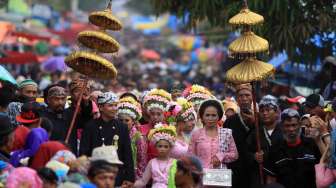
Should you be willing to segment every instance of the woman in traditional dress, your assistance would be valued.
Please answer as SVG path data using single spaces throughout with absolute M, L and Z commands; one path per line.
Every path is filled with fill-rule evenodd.
M 224 168 L 227 166 L 225 164 L 232 162 L 238 159 L 238 154 L 234 140 L 230 129 L 222 128 L 218 127 L 218 121 L 220 121 L 224 113 L 222 104 L 217 100 L 213 99 L 209 99 L 202 103 L 199 109 L 199 115 L 204 127 L 195 131 L 192 135 L 191 140 L 189 147 L 189 152 L 199 157 L 202 162 L 203 168 Z
M 147 144 L 146 140 L 139 130 L 137 130 L 138 125 L 138 121 L 141 117 L 142 112 L 141 109 L 141 105 L 136 100 L 131 97 L 125 97 L 121 99 L 120 99 L 117 106 L 117 115 L 120 120 L 125 124 L 129 127 L 128 128 L 131 140 L 132 156 L 133 156 L 134 166 L 136 170 L 136 174 L 137 178 L 142 177 L 142 173 L 143 173 L 147 164 Z

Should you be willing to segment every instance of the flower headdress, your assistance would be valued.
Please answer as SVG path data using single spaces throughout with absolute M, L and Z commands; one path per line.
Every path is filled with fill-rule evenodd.
M 186 99 L 184 98 L 178 98 L 177 101 L 176 101 L 179 106 L 181 106 L 181 109 L 179 113 L 178 112 L 177 120 L 180 120 L 187 121 L 193 118 L 193 119 L 197 119 L 197 114 L 193 106 L 193 104 Z
M 126 114 L 133 118 L 131 119 L 138 120 L 141 118 L 142 114 L 141 106 L 140 103 L 139 103 L 131 97 L 127 97 L 120 99 L 117 106 L 117 115 L 122 114 Z
M 197 105 L 201 103 L 202 103 L 202 101 L 209 99 L 214 98 L 214 97 L 209 90 L 202 86 L 198 85 L 195 84 L 190 87 L 186 88 L 183 93 L 183 95 L 188 101 L 194 103 L 192 104 Z
M 154 129 L 151 130 L 148 135 L 148 138 L 154 145 L 161 140 L 165 140 L 169 142 L 172 145 L 174 145 L 176 138 L 177 135 L 175 126 L 170 126 L 166 124 L 159 123 L 154 126 Z
M 143 104 L 146 109 L 147 107 L 147 110 L 151 110 L 153 108 L 158 108 L 164 110 L 162 111 L 167 111 L 169 107 L 169 103 L 171 102 L 172 98 L 171 99 L 171 94 L 166 91 L 162 89 L 152 89 L 144 98 Z

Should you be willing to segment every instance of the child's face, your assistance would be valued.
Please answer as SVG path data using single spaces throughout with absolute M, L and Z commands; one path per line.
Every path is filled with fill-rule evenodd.
M 159 140 L 161 141 L 157 142 L 156 147 L 158 152 L 158 156 L 161 157 L 167 157 L 169 155 L 171 147 L 169 142 L 165 140 Z

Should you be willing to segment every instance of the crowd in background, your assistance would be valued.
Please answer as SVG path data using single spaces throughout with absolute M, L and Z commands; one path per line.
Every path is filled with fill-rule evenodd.
M 335 121 L 336 101 L 325 101 L 320 94 L 313 94 L 305 98 L 300 96 L 293 98 L 280 99 L 271 95 L 264 95 L 255 108 L 252 103 L 252 88 L 250 84 L 245 84 L 234 86 L 234 96 L 218 98 L 208 88 L 198 85 L 185 86 L 181 84 L 174 84 L 170 92 L 156 88 L 142 92 L 131 90 L 119 91 L 94 88 L 97 82 L 86 81 L 77 75 L 69 82 L 50 83 L 43 92 L 39 92 L 39 86 L 33 79 L 25 79 L 16 86 L 6 81 L 1 81 L 0 114 L 1 135 L 0 150 L 2 187 L 52 187 L 73 185 L 78 187 L 93 186 L 100 187 L 204 187 L 203 181 L 208 169 L 232 169 L 232 187 L 271 187 L 328 187 L 335 183 Z M 256 120 L 261 127 L 256 133 Z M 79 111 L 74 119 L 77 103 Z M 261 149 L 256 148 L 259 141 Z M 78 103 L 82 92 L 82 101 Z

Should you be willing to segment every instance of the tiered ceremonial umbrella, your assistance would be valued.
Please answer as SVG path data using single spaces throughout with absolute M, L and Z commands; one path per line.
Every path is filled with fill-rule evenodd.
M 242 31 L 241 36 L 232 42 L 229 46 L 229 52 L 230 56 L 238 59 L 243 61 L 229 70 L 226 74 L 226 78 L 229 82 L 237 84 L 249 83 L 252 82 L 253 94 L 253 105 L 255 120 L 257 151 L 259 152 L 261 151 L 259 130 L 259 123 L 256 105 L 256 95 L 255 86 L 256 82 L 264 79 L 274 73 L 275 69 L 271 64 L 268 64 L 258 60 L 256 56 L 259 53 L 263 52 L 268 51 L 269 47 L 268 41 L 258 36 L 252 32 L 252 26 L 262 23 L 264 20 L 263 16 L 253 12 L 248 9 L 247 0 L 244 0 L 243 8 L 238 14 L 232 17 L 229 21 L 230 24 L 237 26 L 242 27 Z M 259 166 L 260 180 L 263 185 L 263 164 L 260 162 Z
M 101 53 L 115 53 L 119 51 L 120 46 L 118 42 L 111 36 L 105 31 L 107 30 L 118 31 L 122 29 L 122 24 L 116 17 L 112 15 L 112 0 L 110 0 L 106 9 L 102 11 L 97 11 L 93 12 L 89 15 L 89 19 L 90 23 L 99 27 L 99 30 L 95 30 L 83 31 L 78 34 L 77 39 L 80 44 L 92 50 L 93 51 L 77 51 L 73 52 L 65 58 L 65 63 L 74 70 L 91 78 L 106 79 L 114 79 L 117 75 L 117 71 L 114 65 L 110 61 L 103 57 L 98 54 Z M 83 95 L 85 87 L 89 79 L 85 79 L 79 99 L 77 103 L 76 109 L 67 134 L 65 141 L 67 143 L 74 125 L 76 117 L 78 113 L 80 105 Z

